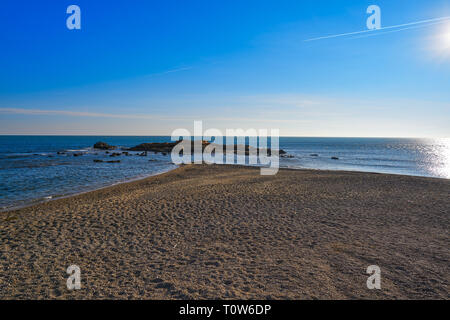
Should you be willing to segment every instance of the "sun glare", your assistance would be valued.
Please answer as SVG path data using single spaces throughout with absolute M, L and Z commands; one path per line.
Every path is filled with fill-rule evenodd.
M 449 22 L 446 26 L 445 30 L 444 28 L 442 39 L 443 43 L 443 47 L 448 50 L 449 48 L 450 50 L 450 24 Z
M 434 41 L 434 46 L 439 55 L 444 56 L 450 57 L 450 22 L 447 22 L 439 28 Z

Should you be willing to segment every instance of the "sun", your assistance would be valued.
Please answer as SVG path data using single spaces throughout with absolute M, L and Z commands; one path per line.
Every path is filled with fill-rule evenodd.
M 443 28 L 442 39 L 442 45 L 444 49 L 449 50 L 450 48 L 450 23 L 449 23 Z

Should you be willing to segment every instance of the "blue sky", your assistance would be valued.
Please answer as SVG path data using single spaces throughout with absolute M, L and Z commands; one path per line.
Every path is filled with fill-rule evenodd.
M 203 120 L 205 128 L 279 128 L 282 135 L 307 136 L 450 137 L 450 23 L 424 23 L 405 30 L 393 29 L 308 42 L 303 40 L 322 36 L 366 30 L 367 6 L 375 4 L 381 8 L 381 23 L 383 27 L 450 16 L 450 2 L 441 0 L 337 1 L 195 1 L 20 1 L 3 0 L 0 9 L 0 134 L 86 134 L 147 135 L 170 134 L 176 128 L 192 129 L 194 120 Z M 81 30 L 68 30 L 66 26 L 66 7 L 76 3 L 81 9 Z

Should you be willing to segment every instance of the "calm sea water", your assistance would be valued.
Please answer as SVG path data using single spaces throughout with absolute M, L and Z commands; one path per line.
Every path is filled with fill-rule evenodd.
M 170 137 L 105 136 L 0 136 L 0 211 L 15 207 L 49 199 L 78 193 L 171 170 L 176 167 L 168 155 L 149 153 L 147 157 L 139 157 L 135 152 L 132 157 L 123 156 L 112 158 L 106 152 L 92 149 L 93 144 L 98 141 L 104 141 L 112 145 L 130 147 L 145 142 L 170 142 Z M 450 178 L 450 139 L 431 140 L 427 139 L 389 139 L 367 138 L 295 138 L 281 137 L 279 146 L 294 158 L 280 158 L 280 167 L 362 171 L 413 175 L 446 178 Z M 121 160 L 121 163 L 94 163 L 94 159 L 105 160 Z M 330 158 L 338 156 L 339 160 L 334 160 Z M 76 152 L 84 155 L 75 157 Z

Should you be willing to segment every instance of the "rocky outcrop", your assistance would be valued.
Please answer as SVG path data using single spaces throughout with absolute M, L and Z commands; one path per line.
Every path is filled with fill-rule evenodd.
M 112 146 L 104 142 L 98 142 L 96 143 L 95 143 L 93 147 L 96 149 L 107 150 L 112 150 L 117 148 L 114 146 Z
M 126 150 L 133 151 L 146 151 L 158 153 L 156 152 L 171 152 L 171 151 L 179 142 L 178 140 L 177 142 L 173 142 L 169 143 L 168 142 L 164 143 L 143 143 L 131 148 L 130 148 Z
M 143 143 L 131 148 L 126 150 L 133 151 L 147 151 L 157 153 L 161 153 L 165 155 L 171 152 L 174 147 L 179 143 L 183 143 L 183 141 L 176 141 L 178 142 L 152 143 Z M 245 155 L 249 155 L 251 152 L 259 155 L 264 149 L 257 148 L 247 145 L 234 145 L 233 153 L 237 154 L 239 150 L 244 150 Z M 202 151 L 209 145 L 212 143 L 204 140 L 202 142 Z M 227 152 L 226 151 L 226 145 L 215 145 L 216 149 L 222 147 L 223 153 Z M 280 149 L 278 154 L 282 155 L 286 154 L 285 150 Z M 267 154 L 271 156 L 271 149 L 267 147 Z M 193 154 L 194 146 L 194 142 L 191 142 L 191 149 Z M 189 144 L 189 142 L 186 143 Z

